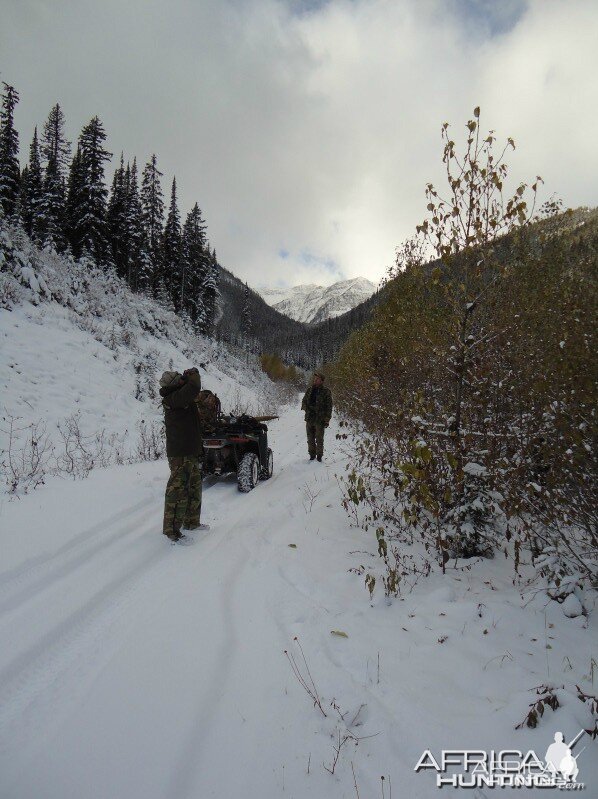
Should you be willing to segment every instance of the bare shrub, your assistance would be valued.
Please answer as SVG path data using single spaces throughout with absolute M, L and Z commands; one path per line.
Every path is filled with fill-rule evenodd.
M 136 446 L 131 457 L 134 462 L 143 461 L 151 461 L 158 460 L 165 457 L 165 444 L 164 427 L 163 423 L 156 420 L 148 422 L 142 419 L 138 426 L 138 434 Z
M 75 479 L 87 477 L 89 473 L 97 463 L 97 451 L 95 446 L 96 440 L 94 436 L 87 436 L 83 434 L 80 425 L 80 413 L 76 412 L 58 424 L 58 428 L 62 446 L 57 459 L 57 465 L 60 473 L 71 476 Z
M 40 421 L 25 425 L 20 424 L 21 420 L 7 413 L 3 417 L 2 421 L 5 426 L 2 431 L 7 439 L 6 449 L 1 454 L 2 459 L 1 464 L 5 477 L 4 481 L 10 494 L 26 493 L 30 490 L 44 484 L 46 476 L 53 471 L 52 465 L 54 449 L 44 423 Z
M 248 415 L 249 416 L 274 415 L 278 414 L 278 407 L 279 403 L 274 399 L 275 391 L 268 395 L 264 394 L 254 400 L 248 397 L 246 393 L 238 386 L 229 401 L 229 408 L 224 410 L 234 416 Z

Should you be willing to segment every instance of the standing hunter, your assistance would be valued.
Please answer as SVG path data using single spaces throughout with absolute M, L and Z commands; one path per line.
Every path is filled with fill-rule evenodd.
M 332 395 L 329 389 L 323 385 L 325 377 L 321 372 L 314 372 L 311 388 L 307 389 L 302 401 L 301 409 L 305 411 L 305 417 L 308 449 L 310 460 L 317 458 L 318 462 L 322 461 L 323 453 L 324 431 L 329 424 L 332 413 Z
M 199 372 L 195 367 L 182 373 L 170 371 L 164 372 L 160 381 L 160 393 L 165 416 L 166 446 L 170 475 L 166 488 L 163 527 L 163 533 L 173 542 L 185 540 L 181 530 L 209 529 L 209 527 L 200 523 L 202 496 L 202 455 L 203 451 L 202 424 L 196 401 L 201 391 L 201 381 Z

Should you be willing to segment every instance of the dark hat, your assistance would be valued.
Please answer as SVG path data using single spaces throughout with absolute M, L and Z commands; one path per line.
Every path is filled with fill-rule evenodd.
M 322 380 L 323 381 L 325 380 L 325 376 L 322 372 L 318 371 L 315 371 L 314 373 L 314 377 L 320 377 Z

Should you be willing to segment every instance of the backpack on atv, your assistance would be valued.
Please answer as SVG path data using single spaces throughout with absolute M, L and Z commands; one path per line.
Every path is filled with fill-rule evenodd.
M 195 401 L 202 428 L 205 431 L 214 430 L 221 414 L 221 404 L 217 395 L 209 390 L 205 389 L 201 390 Z

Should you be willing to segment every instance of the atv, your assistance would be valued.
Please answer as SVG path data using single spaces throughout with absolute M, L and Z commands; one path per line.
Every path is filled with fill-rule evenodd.
M 273 474 L 273 452 L 268 446 L 266 421 L 278 418 L 277 416 L 257 417 L 242 415 L 237 417 L 233 416 L 220 416 L 209 431 L 204 434 L 203 443 L 203 474 L 223 475 L 236 472 L 239 491 L 246 493 L 252 490 L 260 480 L 268 480 Z

